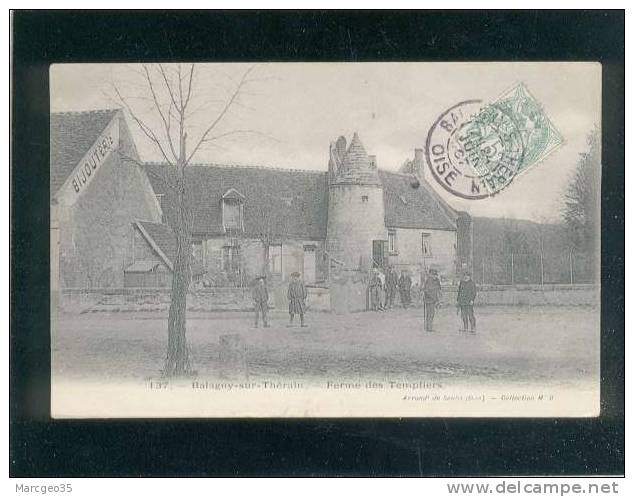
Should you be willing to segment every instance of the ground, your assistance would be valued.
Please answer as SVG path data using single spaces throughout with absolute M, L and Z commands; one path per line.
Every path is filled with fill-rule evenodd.
M 235 312 L 188 313 L 187 332 L 193 367 L 200 379 L 245 378 L 252 380 L 352 381 L 362 379 L 388 380 L 393 379 L 476 381 L 480 383 L 535 382 L 565 386 L 598 379 L 599 362 L 599 314 L 597 309 L 584 307 L 482 307 L 477 309 L 478 331 L 475 336 L 458 333 L 460 322 L 454 307 L 442 308 L 437 316 L 434 333 L 423 332 L 422 309 L 397 309 L 384 312 L 365 312 L 342 315 L 315 312 L 307 315 L 308 328 L 288 327 L 288 315 L 279 311 L 270 314 L 271 328 L 254 328 L 252 314 Z M 165 354 L 167 335 L 167 319 L 164 313 L 129 313 L 62 314 L 53 335 L 52 358 L 53 375 L 66 379 L 139 379 L 159 376 Z M 229 345 L 220 345 L 228 340 L 221 338 L 229 335 Z

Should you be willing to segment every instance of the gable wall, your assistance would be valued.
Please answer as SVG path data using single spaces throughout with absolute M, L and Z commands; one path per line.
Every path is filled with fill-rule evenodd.
M 132 262 L 132 241 L 133 231 L 132 222 L 136 219 L 160 222 L 160 212 L 152 190 L 144 172 L 136 163 L 124 159 L 114 150 L 99 168 L 98 173 L 73 205 L 60 208 L 59 222 L 60 230 L 60 286 L 68 288 L 91 288 L 122 287 L 124 283 L 124 268 Z M 120 113 L 120 150 L 126 156 L 137 157 L 135 148 L 122 115 Z

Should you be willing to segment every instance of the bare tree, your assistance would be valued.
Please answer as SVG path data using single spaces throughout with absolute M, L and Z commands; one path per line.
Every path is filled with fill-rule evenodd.
M 543 287 L 545 280 L 545 266 L 544 262 L 545 252 L 545 243 L 547 236 L 547 219 L 543 216 L 535 215 L 536 221 L 534 227 L 534 233 L 536 240 L 537 250 L 539 255 L 540 275 L 540 283 Z
M 254 229 L 253 236 L 261 242 L 263 247 L 263 266 L 262 270 L 265 276 L 269 277 L 271 273 L 270 266 L 270 247 L 276 245 L 281 245 L 287 237 L 289 228 L 288 223 L 288 210 L 292 209 L 293 198 L 284 199 L 280 199 L 268 194 L 262 201 L 261 204 L 265 208 L 259 208 L 250 212 L 250 216 Z
M 190 278 L 192 215 L 188 200 L 186 169 L 198 152 L 206 145 L 235 134 L 255 132 L 247 129 L 221 130 L 227 116 L 234 107 L 240 105 L 239 99 L 247 85 L 255 80 L 250 78 L 253 67 L 248 68 L 238 80 L 232 80 L 233 88 L 224 99 L 208 101 L 219 104 L 209 121 L 197 130 L 190 121 L 193 114 L 201 110 L 192 106 L 197 72 L 195 63 L 186 67 L 185 66 L 143 65 L 139 75 L 143 81 L 144 97 L 125 95 L 115 83 L 113 90 L 117 100 L 125 109 L 143 134 L 170 167 L 169 172 L 162 178 L 167 188 L 167 202 L 172 208 L 168 221 L 176 237 L 176 252 L 173 263 L 173 272 L 168 323 L 168 341 L 163 376 L 170 377 L 188 375 L 192 373 L 186 336 L 186 299 Z M 136 98 L 150 103 L 156 122 L 152 122 L 142 116 L 137 106 L 132 104 Z M 189 136 L 197 134 L 196 138 L 189 142 Z
M 575 172 L 565 193 L 562 214 L 567 227 L 570 250 L 579 250 L 587 254 L 592 260 L 596 255 L 599 230 L 600 196 L 600 174 L 601 164 L 599 134 L 595 128 L 589 135 L 587 140 L 588 150 L 580 155 Z

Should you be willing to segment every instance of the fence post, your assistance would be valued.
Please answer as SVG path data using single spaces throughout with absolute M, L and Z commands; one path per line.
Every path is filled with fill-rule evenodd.
M 569 254 L 569 262 L 570 280 L 570 284 L 572 285 L 574 281 L 573 276 L 573 250 L 571 247 Z
M 514 255 L 511 251 L 511 284 L 513 287 L 514 283 Z

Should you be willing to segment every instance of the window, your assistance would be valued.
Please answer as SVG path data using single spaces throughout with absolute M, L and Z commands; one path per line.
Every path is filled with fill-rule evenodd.
M 239 260 L 240 250 L 239 246 L 232 245 L 234 246 L 224 246 L 222 250 L 222 270 L 228 272 L 237 272 L 239 268 Z
M 422 253 L 423 257 L 431 257 L 432 255 L 431 242 L 431 234 L 429 233 L 422 233 Z
M 202 241 L 194 241 L 192 244 L 192 260 L 200 263 L 204 265 L 203 254 L 203 246 Z
M 232 200 L 226 199 L 223 202 L 223 221 L 225 230 L 240 230 L 242 227 L 242 205 L 239 201 L 231 199 Z
M 367 195 L 364 195 L 361 197 L 362 203 L 367 203 L 369 199 Z
M 269 271 L 273 274 L 282 274 L 282 245 L 281 244 L 277 245 L 269 245 Z
M 397 252 L 397 239 L 396 230 L 389 230 L 388 233 L 388 250 L 390 254 L 396 254 Z

